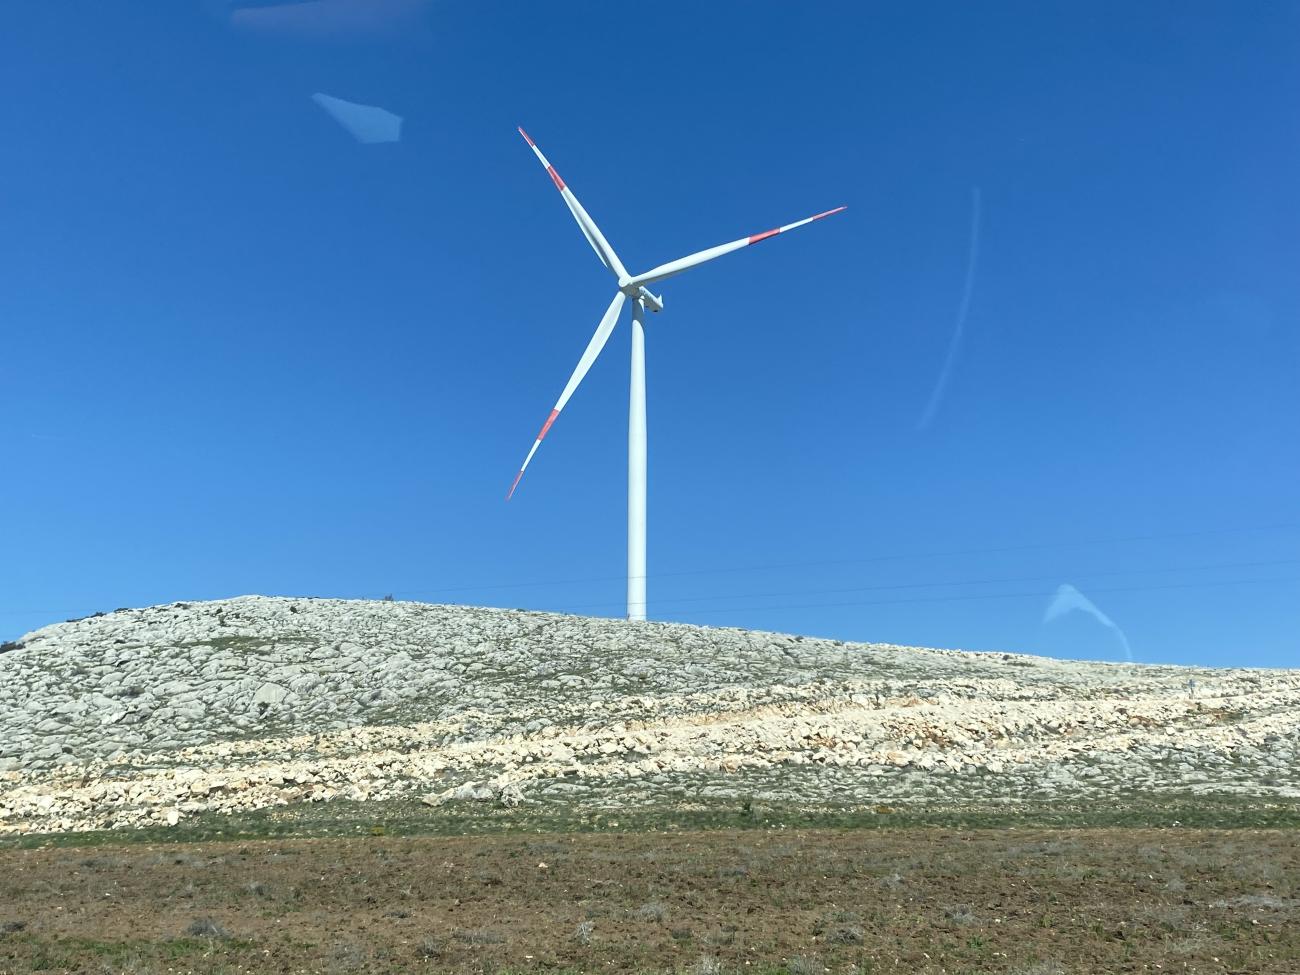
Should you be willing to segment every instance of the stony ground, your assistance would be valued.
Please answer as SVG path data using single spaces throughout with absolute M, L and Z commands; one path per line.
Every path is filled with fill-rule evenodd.
M 751 830 L 741 832 L 532 835 L 304 840 L 0 850 L 0 972 L 154 973 L 537 972 L 836 975 L 873 973 L 1063 975 L 1107 973 L 1294 973 L 1300 970 L 1300 850 L 1294 831 L 1110 830 Z
M 851 644 L 766 633 L 412 603 L 246 597 L 237 599 L 126 610 L 37 630 L 0 655 L 0 835 L 181 824 L 196 817 L 334 800 L 381 803 L 421 796 L 428 804 L 608 808 L 741 797 L 790 804 L 1116 802 L 1127 796 L 1300 798 L 1300 672 L 1091 664 L 1024 656 Z

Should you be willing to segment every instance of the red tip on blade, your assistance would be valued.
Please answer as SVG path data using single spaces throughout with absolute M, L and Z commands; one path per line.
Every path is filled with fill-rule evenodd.
M 521 479 L 524 471 L 522 469 L 516 476 L 511 486 L 507 495 L 506 500 L 509 501 Z
M 565 188 L 565 184 L 552 165 L 546 168 L 557 188 L 562 192 Z
M 781 232 L 779 228 L 775 228 L 761 233 L 750 236 L 748 240 L 748 244 L 753 244 L 778 234 Z
M 817 220 L 843 211 L 848 208 L 845 206 L 842 206 L 817 214 L 810 219 Z
M 549 415 L 536 439 L 540 443 L 544 438 L 559 414 L 558 410 L 553 409 Z
M 527 133 L 521 126 L 517 126 L 518 130 L 521 135 L 531 147 L 535 147 L 535 143 Z

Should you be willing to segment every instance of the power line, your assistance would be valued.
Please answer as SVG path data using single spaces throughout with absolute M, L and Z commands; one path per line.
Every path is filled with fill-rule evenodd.
M 881 605 L 978 600 L 983 599 L 1046 598 L 1052 596 L 1053 592 L 1033 591 L 1034 592 L 963 594 L 942 596 L 887 600 L 854 601 L 830 603 L 796 604 L 703 609 L 689 611 L 693 615 L 739 612 L 757 612 L 775 610 L 833 608 Z M 1196 588 L 1277 583 L 1295 584 L 1300 582 L 1300 578 L 1275 578 L 1271 579 L 1250 579 L 1128 587 L 1117 587 L 1089 590 L 1093 594 L 1110 594 Z
M 1045 575 L 931 582 L 901 583 L 855 587 L 759 593 L 714 594 L 705 596 L 688 596 L 655 600 L 657 605 L 707 601 L 722 599 L 753 599 L 836 594 L 862 592 L 1001 584 L 1059 580 L 1064 573 Z M 1199 565 L 1117 570 L 1083 573 L 1067 573 L 1073 578 L 1091 578 L 1130 575 L 1145 575 L 1172 572 L 1202 571 L 1229 568 L 1262 567 L 1300 564 L 1300 558 L 1258 561 L 1213 563 Z M 604 602 L 569 605 L 577 609 L 617 606 L 623 603 Z
M 648 574 L 648 578 L 667 578 L 830 565 L 866 564 L 913 559 L 926 559 L 1002 553 L 1065 547 L 1111 544 L 1268 531 L 1285 531 L 1300 527 L 1300 523 L 1282 523 L 1271 525 L 1235 527 L 1184 532 L 1145 534 L 1086 540 L 1081 539 L 926 553 L 880 555 L 861 559 L 819 560 L 686 570 Z M 1038 581 L 1057 576 L 1035 576 L 996 579 L 947 581 L 770 593 L 728 594 L 679 598 L 657 601 L 668 604 L 725 599 L 783 598 L 787 596 L 814 595 L 946 586 L 977 585 Z M 624 580 L 626 576 L 607 576 L 582 579 L 510 583 L 417 590 L 395 590 L 394 595 L 411 595 L 468 592 L 592 583 Z M 1300 560 L 1275 560 L 1271 561 L 1230 563 L 1078 574 L 1073 575 L 1084 578 L 1100 576 L 1292 564 Z M 68 611 L 53 609 L 0 609 L 0 616 L 59 615 Z M 577 604 L 571 608 L 601 608 L 616 605 L 612 602 Z M 719 610 L 700 610 L 697 612 L 715 612 Z
M 1282 531 L 1300 528 L 1300 523 L 1284 523 L 1273 525 L 1239 527 L 1183 532 L 1136 535 L 1086 540 L 1069 540 L 940 552 L 891 554 L 854 559 L 820 560 L 683 570 L 647 574 L 647 578 L 663 579 L 675 577 L 835 565 L 866 564 L 879 562 L 992 554 L 1053 548 L 1126 543 L 1141 541 L 1186 538 L 1268 531 Z M 626 575 L 576 579 L 484 584 L 422 589 L 392 590 L 393 595 L 418 595 L 586 584 L 626 580 Z
M 861 600 L 826 603 L 813 603 L 694 609 L 685 611 L 692 615 L 763 612 L 780 610 L 840 608 L 885 605 L 895 605 L 1020 598 L 1046 598 L 1054 594 L 1049 591 L 1036 590 L 1010 593 L 973 593 L 942 596 L 924 596 L 901 599 Z M 1300 578 L 1272 578 L 1228 580 L 1090 589 L 1091 594 L 1108 594 L 1235 586 L 1239 585 L 1300 584 Z M 1278 564 L 1296 560 L 1281 560 Z M 742 597 L 715 597 L 720 598 L 746 598 Z M 656 622 L 672 622 L 660 619 Z

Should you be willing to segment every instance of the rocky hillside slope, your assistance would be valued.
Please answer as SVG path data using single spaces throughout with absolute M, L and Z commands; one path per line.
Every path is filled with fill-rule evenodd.
M 574 803 L 609 806 L 741 796 L 810 804 L 1018 801 L 1202 792 L 1300 798 L 1300 671 L 1222 670 L 1068 662 L 1020 655 L 932 650 L 809 639 L 768 633 L 415 603 L 251 597 L 123 611 L 39 629 L 0 656 L 0 834 L 174 823 L 196 814 L 337 799 L 369 801 L 419 796 L 427 802 Z

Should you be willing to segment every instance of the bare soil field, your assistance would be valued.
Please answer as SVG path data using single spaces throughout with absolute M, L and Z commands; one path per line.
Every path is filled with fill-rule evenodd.
M 1300 970 L 1300 847 L 1295 830 L 962 828 L 730 829 L 620 832 L 612 831 L 458 836 L 376 836 L 121 843 L 118 833 L 91 847 L 58 844 L 0 849 L 0 972 L 600 972 L 761 972 L 1056 973 L 1111 972 L 1294 973 Z

